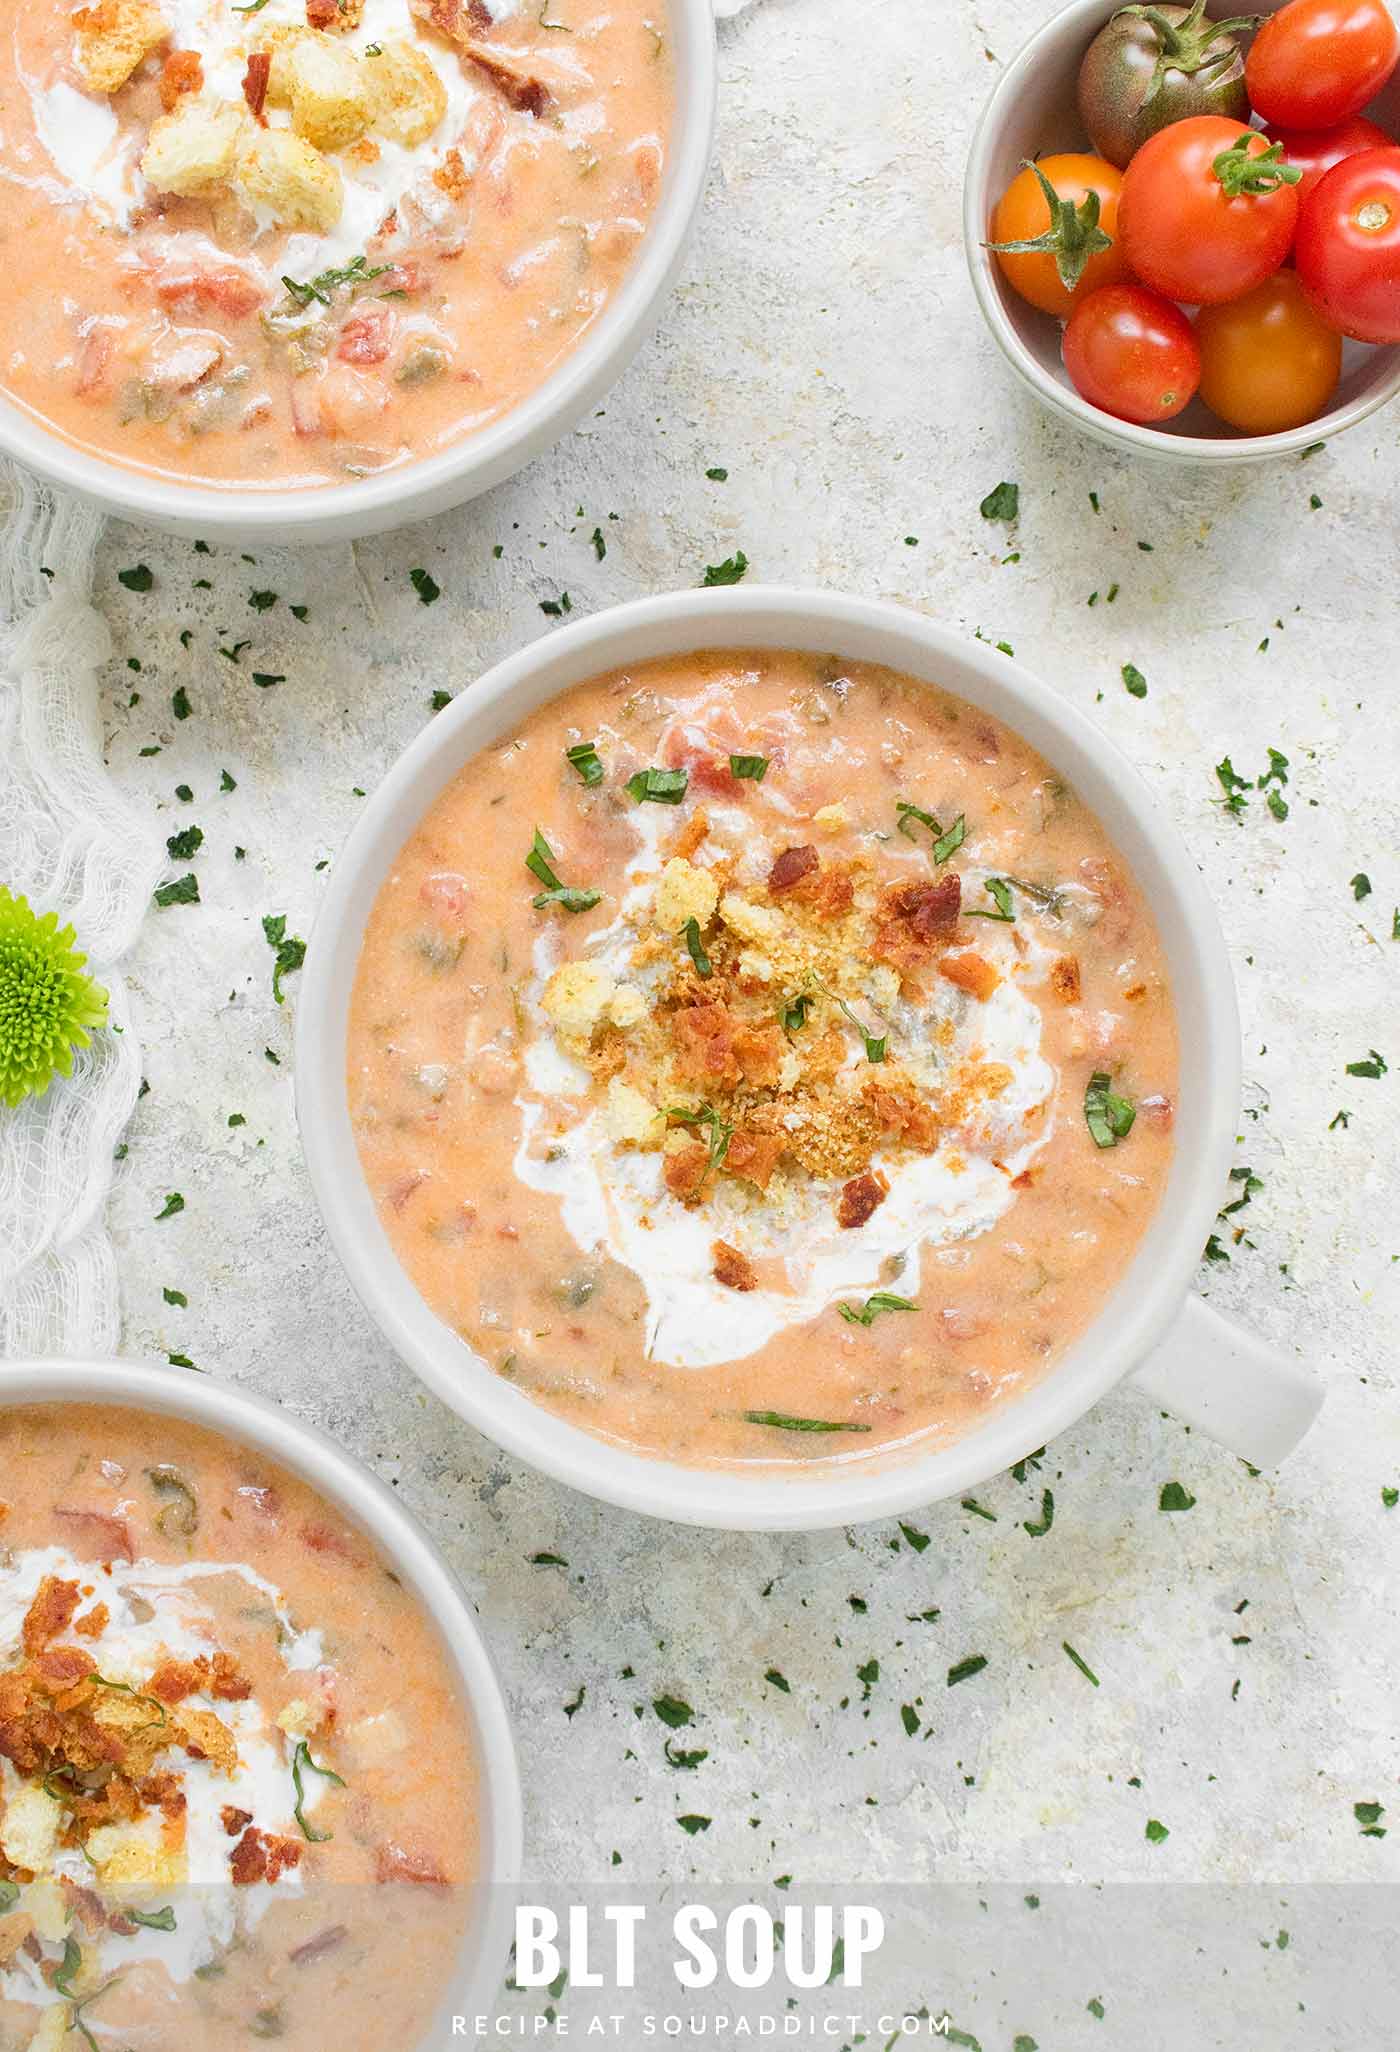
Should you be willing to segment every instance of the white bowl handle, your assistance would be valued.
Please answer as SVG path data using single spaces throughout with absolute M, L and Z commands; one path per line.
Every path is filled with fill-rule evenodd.
M 1246 1329 L 1221 1315 L 1202 1299 L 1191 1294 L 1164 1340 L 1130 1379 L 1130 1384 L 1252 1465 L 1266 1468 L 1283 1460 L 1304 1437 L 1321 1407 L 1324 1393 L 1309 1370 L 1262 1342 Z

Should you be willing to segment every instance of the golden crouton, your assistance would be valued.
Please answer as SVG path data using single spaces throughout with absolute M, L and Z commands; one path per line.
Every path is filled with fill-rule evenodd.
M 359 139 L 371 123 L 373 97 L 366 70 L 358 56 L 330 35 L 309 35 L 298 42 L 287 57 L 293 132 L 319 151 L 339 150 Z
M 559 1030 L 565 1034 L 587 1036 L 603 1020 L 616 988 L 615 980 L 608 971 L 595 963 L 582 961 L 567 964 L 555 971 L 546 984 L 541 1000 L 544 1011 Z
M 85 83 L 98 92 L 113 93 L 122 88 L 145 58 L 170 38 L 170 26 L 152 0 L 97 0 L 97 4 L 83 9 L 73 17 L 76 40 L 76 61 Z
M 253 127 L 246 131 L 238 152 L 233 184 L 252 208 L 266 208 L 281 225 L 327 233 L 339 221 L 345 192 L 340 171 L 303 139 L 287 131 Z
M 40 1874 L 50 1866 L 55 1851 L 62 1814 L 59 1803 L 34 1782 L 21 1785 L 5 1804 L 0 1822 L 0 1851 L 12 1866 Z
M 617 1145 L 631 1144 L 640 1148 L 661 1145 L 667 1131 L 664 1115 L 638 1091 L 614 1077 L 610 1082 L 604 1116 L 604 1125 L 610 1139 Z
M 34 1930 L 34 1921 L 27 1913 L 16 1912 L 10 1915 L 0 1917 L 0 1970 L 4 1970 Z
M 248 122 L 242 108 L 187 97 L 170 113 L 158 118 L 151 126 L 140 165 L 147 182 L 157 191 L 189 198 L 208 197 L 226 188 L 233 174 L 239 143 Z
M 771 942 L 782 932 L 782 922 L 777 913 L 766 907 L 760 906 L 731 891 L 726 893 L 719 906 L 720 917 L 726 925 L 743 939 L 760 944 Z
M 174 1714 L 174 1722 L 186 1747 L 198 1757 L 204 1757 L 219 1771 L 231 1776 L 238 1768 L 238 1751 L 232 1732 L 213 1712 L 183 1708 Z
M 817 810 L 813 816 L 814 824 L 827 830 L 837 830 L 850 824 L 850 816 L 844 804 L 835 802 L 823 806 Z
M 324 1719 L 324 1705 L 312 1703 L 303 1698 L 297 1698 L 289 1702 L 274 1720 L 282 1731 L 295 1739 L 308 1739 L 316 1733 Z
M 655 897 L 655 923 L 665 932 L 679 932 L 692 917 L 703 927 L 713 918 L 719 895 L 717 879 L 711 871 L 693 865 L 683 857 L 673 857 L 664 867 Z
M 441 122 L 448 108 L 448 95 L 440 77 L 426 54 L 413 43 L 396 39 L 383 42 L 377 54 L 365 56 L 365 73 L 373 95 L 373 130 L 409 149 L 423 142 Z
M 641 991 L 632 985 L 622 984 L 616 989 L 609 1002 L 607 1014 L 609 1022 L 620 1029 L 628 1029 L 640 1023 L 647 1013 L 647 1005 Z
M 298 47 L 309 40 L 315 40 L 315 32 L 299 22 L 272 27 L 261 36 L 257 45 L 258 51 L 270 54 L 271 62 L 264 106 L 289 109 L 292 97 L 292 80 L 291 61 Z

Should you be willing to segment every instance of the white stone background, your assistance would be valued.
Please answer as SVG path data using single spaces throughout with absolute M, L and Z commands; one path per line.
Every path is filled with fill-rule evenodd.
M 1214 473 L 1137 468 L 1049 420 L 1006 375 L 977 314 L 960 249 L 960 177 L 973 118 L 996 75 L 1050 0 L 761 0 L 723 26 L 719 146 L 700 230 L 661 326 L 595 419 L 509 485 L 447 517 L 353 548 L 196 556 L 188 543 L 114 526 L 99 560 L 99 598 L 118 640 L 103 696 L 113 771 L 176 829 L 201 824 L 201 906 L 152 912 L 131 973 L 148 1080 L 113 1203 L 130 1355 L 178 1352 L 332 1430 L 423 1517 L 477 1601 L 515 1712 L 526 1777 L 530 1871 L 563 1882 L 993 1879 L 1393 1880 L 1400 1837 L 1363 1839 L 1352 1804 L 1380 1800 L 1396 1812 L 1395 1615 L 1400 1437 L 1393 1387 L 1400 1308 L 1400 1217 L 1395 1176 L 1400 787 L 1396 713 L 1396 412 L 1380 415 L 1306 462 Z M 428 719 L 432 690 L 463 691 L 498 656 L 552 629 L 539 603 L 568 589 L 575 614 L 680 585 L 741 546 L 756 577 L 876 593 L 1011 644 L 1139 764 L 1198 857 L 1227 932 L 1243 1005 L 1248 1105 L 1238 1157 L 1264 1180 L 1230 1264 L 1202 1272 L 1213 1301 L 1318 1366 L 1329 1402 L 1306 1447 L 1277 1474 L 1260 1475 L 1123 1392 L 1050 1447 L 1042 1472 L 980 1491 L 996 1523 L 944 1503 L 912 1521 L 931 1541 L 915 1552 L 892 1526 L 814 1537 L 707 1536 L 606 1510 L 502 1456 L 428 1397 L 371 1328 L 326 1242 L 303 1167 L 293 1118 L 289 1004 L 273 1006 L 264 913 L 309 933 L 324 876 L 369 790 Z M 1291 759 L 1290 818 L 1223 812 L 1212 767 L 1224 754 L 1253 776 L 1276 746 Z M 670 1769 L 650 1700 L 667 1691 L 694 1705 L 698 1771 Z M 979 517 L 979 500 L 1003 477 L 1020 483 L 1022 516 L 1011 537 Z M 1160 1485 L 1178 1479 L 1198 1498 L 1189 1514 L 1159 1513 Z M 141 560 L 156 574 L 151 595 L 129 595 L 115 573 Z M 1380 1082 L 1343 1074 L 1373 1046 L 1392 1064 Z M 978 1652 L 987 1669 L 950 1691 L 947 1668 Z M 422 564 L 444 593 L 424 609 L 408 575 Z M 1027 1534 L 1047 1484 L 1056 1497 L 1052 1532 Z M 1068 1638 L 1102 1678 L 1094 1691 L 1060 1651 Z M 1119 682 L 1128 659 L 1150 680 L 1142 702 Z M 855 1669 L 875 1657 L 881 1678 L 864 1705 Z M 252 588 L 283 594 L 265 616 L 249 609 Z M 251 669 L 287 673 L 278 689 L 254 689 Z M 920 1707 L 921 1736 L 905 1737 L 901 1704 Z M 714 1820 L 694 1838 L 676 1827 L 682 1812 Z M 250 638 L 237 671 L 216 651 Z M 155 1223 L 169 1190 L 187 1209 Z

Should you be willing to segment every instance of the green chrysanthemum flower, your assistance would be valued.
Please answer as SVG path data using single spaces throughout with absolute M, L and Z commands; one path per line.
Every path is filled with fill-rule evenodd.
M 0 1102 L 15 1107 L 27 1096 L 44 1094 L 56 1074 L 70 1075 L 74 1051 L 90 1044 L 90 1031 L 107 1023 L 107 993 L 83 972 L 87 957 L 75 951 L 72 926 L 59 930 L 56 913 L 37 916 L 25 898 L 0 885 Z

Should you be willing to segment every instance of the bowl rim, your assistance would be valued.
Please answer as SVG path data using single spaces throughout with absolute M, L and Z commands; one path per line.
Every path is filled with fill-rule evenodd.
M 496 664 L 418 735 L 381 781 L 336 860 L 313 932 L 297 1008 L 294 1078 L 299 1126 L 311 1181 L 332 1243 L 374 1324 L 431 1390 L 493 1442 L 541 1471 L 625 1510 L 715 1529 L 820 1530 L 891 1516 L 973 1487 L 1037 1449 L 1081 1416 L 1154 1348 L 1179 1312 L 1225 1187 L 1240 1103 L 1241 1055 L 1234 985 L 1220 924 L 1192 857 L 1139 774 L 1089 719 L 1012 659 L 898 605 L 824 592 L 760 586 L 662 595 L 618 606 L 545 636 Z M 365 919 L 390 865 L 439 792 L 467 759 L 571 685 L 628 662 L 705 648 L 804 648 L 882 663 L 937 682 L 1003 719 L 1065 772 L 1102 820 L 1147 892 L 1170 958 L 1182 1038 L 1179 1143 L 1159 1210 L 1124 1277 L 1053 1372 L 954 1444 L 859 1467 L 824 1462 L 816 1475 L 688 1467 L 623 1448 L 568 1423 L 504 1382 L 427 1308 L 383 1235 L 355 1149 L 347 1102 L 344 1049 L 350 995 Z M 1189 1003 L 1193 1022 L 1195 1065 L 1182 1008 Z
M 989 330 L 1010 365 L 1054 413 L 1103 440 L 1149 458 L 1211 463 L 1252 462 L 1299 453 L 1362 421 L 1400 393 L 1400 345 L 1389 346 L 1390 368 L 1374 390 L 1336 407 L 1302 426 L 1266 435 L 1233 434 L 1223 425 L 1219 436 L 1171 433 L 1109 415 L 1048 373 L 1024 341 L 1003 300 L 995 260 L 985 245 L 993 196 L 991 177 L 992 160 L 1012 109 L 1046 52 L 1082 37 L 1085 45 L 1116 10 L 1118 0 L 1069 0 L 1020 45 L 992 89 L 976 124 L 967 158 L 963 192 L 964 247 L 974 292 Z M 1278 8 L 1286 0 L 1262 0 L 1265 8 Z
M 604 312 L 547 377 L 501 418 L 433 453 L 346 484 L 244 488 L 183 481 L 123 464 L 68 440 L 0 389 L 0 451 L 54 485 L 68 489 L 122 518 L 150 522 L 168 531 L 239 540 L 258 537 L 281 544 L 354 538 L 444 510 L 503 481 L 562 437 L 615 382 L 642 345 L 678 273 L 704 197 L 716 123 L 718 88 L 717 42 L 712 0 L 663 0 L 671 15 L 675 78 L 674 118 L 661 197 L 634 261 Z
M 464 1939 L 462 1964 L 444 1999 L 444 2009 L 474 1997 L 492 2001 L 504 1976 L 511 1938 L 513 1898 L 523 1867 L 523 1795 L 510 1712 L 473 1605 L 425 1527 L 369 1470 L 325 1432 L 250 1390 L 161 1364 L 118 1359 L 51 1360 L 34 1357 L 0 1362 L 0 1410 L 27 1405 L 95 1404 L 171 1415 L 258 1450 L 290 1470 L 368 1530 L 433 1620 L 474 1726 L 485 1828 L 481 1831 L 480 1866 L 471 1889 L 482 1907 Z M 438 2042 L 432 2026 L 421 2045 Z

